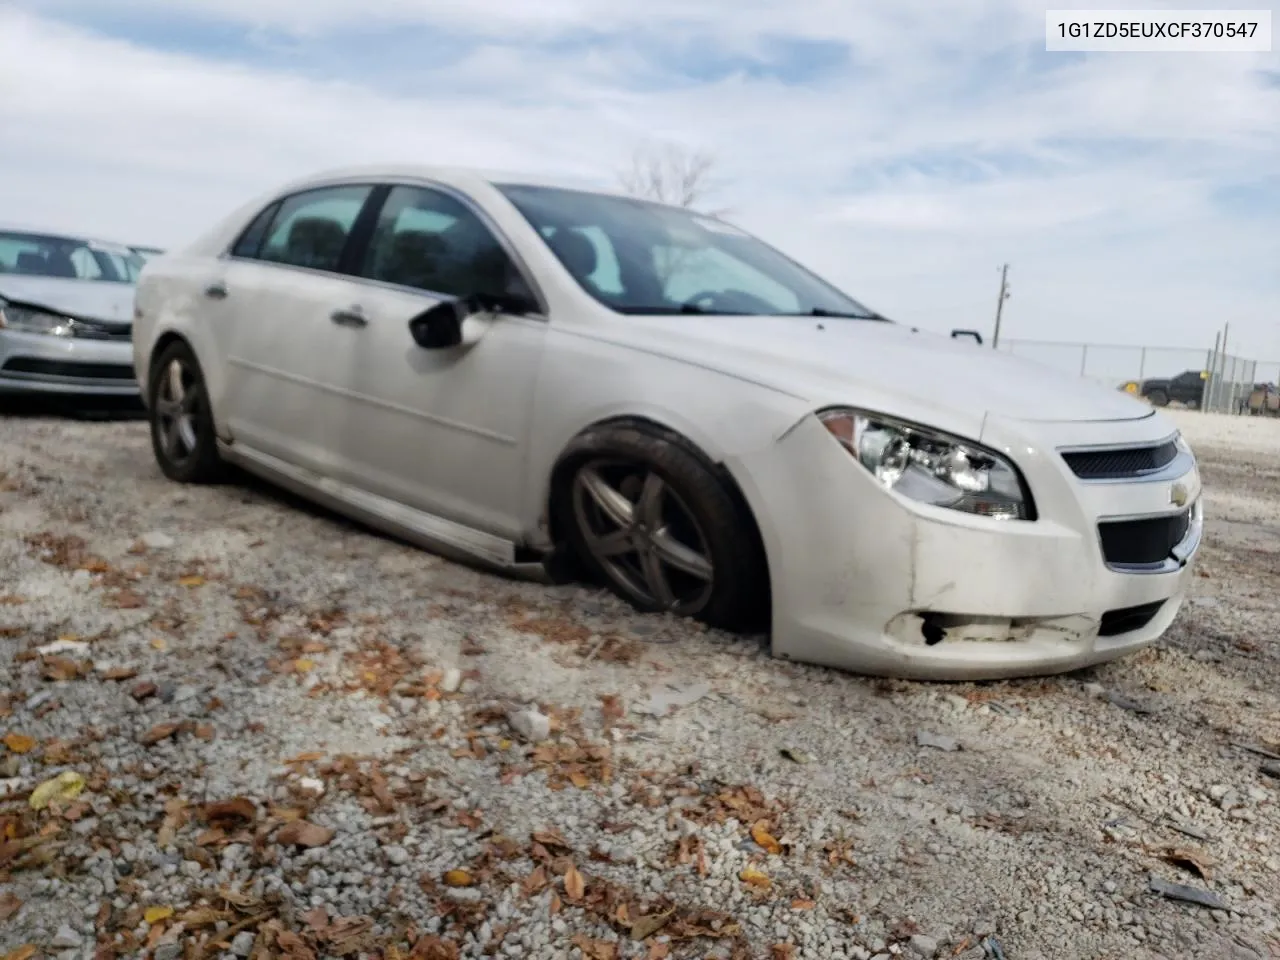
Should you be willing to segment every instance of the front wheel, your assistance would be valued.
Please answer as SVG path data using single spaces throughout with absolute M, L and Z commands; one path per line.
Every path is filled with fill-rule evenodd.
M 1167 406 L 1169 401 L 1168 396 L 1163 390 L 1153 390 L 1148 395 L 1148 399 L 1152 405 L 1159 407 Z
M 585 566 L 619 595 L 644 612 L 672 612 L 730 630 L 761 626 L 768 585 L 763 552 L 752 520 L 710 465 L 676 439 L 633 427 L 611 427 L 580 437 L 556 488 L 556 511 L 570 546 Z
M 172 480 L 185 483 L 211 483 L 223 476 L 223 463 L 218 453 L 212 411 L 202 371 L 191 348 L 184 341 L 175 341 L 165 348 L 154 362 L 148 384 L 150 430 L 154 455 L 164 475 Z

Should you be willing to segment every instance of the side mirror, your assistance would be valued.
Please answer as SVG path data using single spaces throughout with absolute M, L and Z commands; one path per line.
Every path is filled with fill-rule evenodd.
M 453 299 L 444 301 L 426 310 L 409 321 L 409 330 L 416 344 L 424 349 L 445 349 L 459 345 L 462 341 L 462 324 L 471 311 L 470 304 L 464 299 Z
M 970 337 L 974 339 L 979 346 L 983 345 L 983 338 L 979 331 L 973 330 L 952 329 L 950 336 L 957 339 L 966 337 Z

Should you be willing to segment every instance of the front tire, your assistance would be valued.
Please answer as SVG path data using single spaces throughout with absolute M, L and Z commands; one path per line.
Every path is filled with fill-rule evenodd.
M 637 609 L 648 612 L 670 612 L 731 631 L 762 626 L 769 588 L 763 551 L 753 522 L 708 461 L 677 437 L 655 429 L 628 425 L 590 431 L 575 442 L 562 460 L 553 496 L 555 516 L 572 551 L 589 572 Z
M 210 483 L 218 481 L 224 474 L 224 465 L 218 453 L 212 411 L 202 371 L 193 351 L 184 341 L 174 341 L 161 352 L 154 362 L 148 382 L 148 406 L 153 452 L 163 474 L 171 480 L 183 483 Z
M 1148 399 L 1152 405 L 1159 407 L 1166 407 L 1169 401 L 1168 395 L 1163 390 L 1154 390 L 1148 395 Z

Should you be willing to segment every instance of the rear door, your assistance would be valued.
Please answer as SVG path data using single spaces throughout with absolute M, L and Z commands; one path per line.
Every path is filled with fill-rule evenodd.
M 334 386 L 342 377 L 343 358 L 334 350 L 341 345 L 341 326 L 351 320 L 340 309 L 353 301 L 353 280 L 344 273 L 348 251 L 355 248 L 364 213 L 377 192 L 372 184 L 346 184 L 311 189 L 283 199 L 262 215 L 241 240 L 213 294 L 231 307 L 224 351 L 227 360 L 228 380 L 223 401 L 224 419 L 236 442 L 296 465 L 329 474 L 336 463 L 336 424 L 346 401 Z

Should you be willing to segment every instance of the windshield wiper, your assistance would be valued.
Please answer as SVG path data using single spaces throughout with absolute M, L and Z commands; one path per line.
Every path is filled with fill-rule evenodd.
M 821 317 L 843 318 L 891 322 L 885 317 L 875 312 L 864 313 L 828 310 L 820 307 L 815 307 L 805 315 Z

